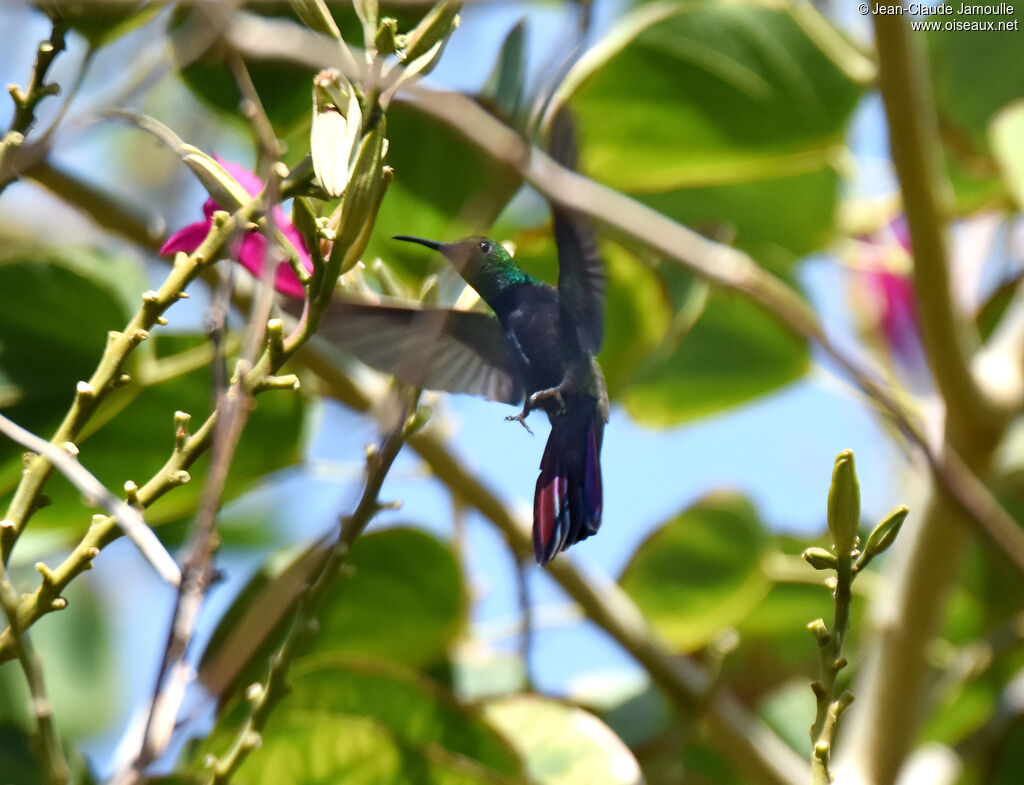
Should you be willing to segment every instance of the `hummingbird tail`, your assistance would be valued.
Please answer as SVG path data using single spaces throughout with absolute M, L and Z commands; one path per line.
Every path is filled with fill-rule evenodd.
M 579 416 L 568 413 L 553 419 L 551 432 L 543 455 L 535 491 L 533 537 L 535 557 L 539 565 L 547 564 L 560 551 L 596 533 L 600 527 L 602 508 L 602 486 L 600 460 L 603 425 L 596 416 Z

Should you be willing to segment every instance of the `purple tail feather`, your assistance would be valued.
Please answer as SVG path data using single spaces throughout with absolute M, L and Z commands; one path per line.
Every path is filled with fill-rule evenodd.
M 579 417 L 568 413 L 553 419 L 551 432 L 542 459 L 535 491 L 533 537 L 535 557 L 539 565 L 547 564 L 560 551 L 596 533 L 601 523 L 602 503 L 602 487 L 600 458 L 603 424 L 595 417 Z

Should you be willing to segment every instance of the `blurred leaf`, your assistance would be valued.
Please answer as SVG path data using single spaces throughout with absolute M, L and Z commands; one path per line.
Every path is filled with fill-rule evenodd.
M 54 432 L 74 399 L 76 382 L 89 378 L 102 354 L 108 330 L 122 328 L 137 306 L 146 281 L 137 265 L 122 258 L 83 249 L 49 249 L 15 246 L 0 253 L 0 291 L 8 293 L 0 312 L 0 407 L 6 416 L 47 439 Z M 0 440 L 0 494 L 20 478 L 22 449 L 5 438 Z
M 23 728 L 17 725 L 0 722 L 0 770 L 4 785 L 46 785 L 48 779 L 32 751 L 33 740 Z M 0 670 L 0 680 L 3 680 L 5 672 L 14 670 L 8 667 L 7 671 Z
M 539 785 L 631 785 L 642 782 L 641 772 L 634 756 L 622 741 L 596 717 L 575 706 L 535 695 L 519 695 L 488 702 L 484 708 L 485 715 L 519 751 L 525 760 L 530 779 Z
M 467 604 L 460 571 L 450 549 L 430 535 L 415 529 L 394 528 L 361 536 L 352 547 L 343 576 L 329 590 L 319 615 L 319 631 L 306 653 L 314 661 L 333 662 L 340 655 L 375 657 L 414 667 L 428 667 L 444 660 L 449 646 L 464 624 Z M 223 700 L 231 694 L 231 688 L 265 678 L 268 658 L 290 625 L 296 599 L 315 575 L 330 541 L 325 537 L 297 554 L 272 557 L 239 594 L 218 625 L 202 658 L 199 675 L 206 688 Z
M 1019 100 L 997 113 L 993 118 L 989 128 L 989 137 L 993 152 L 1000 165 L 1006 187 L 1015 200 L 1018 209 L 1024 210 L 1024 100 Z
M 160 10 L 161 5 L 140 0 L 124 0 L 114 3 L 88 0 L 71 3 L 58 0 L 37 0 L 35 5 L 53 18 L 58 18 L 84 37 L 92 47 L 101 47 L 147 22 Z
M 505 120 L 514 123 L 522 103 L 525 78 L 525 48 L 526 30 L 525 19 L 521 19 L 508 32 L 503 42 L 492 70 L 481 90 L 480 97 L 483 101 L 491 103 Z
M 398 233 L 448 241 L 485 231 L 519 187 L 520 179 L 512 170 L 462 140 L 458 132 L 445 123 L 420 112 L 413 106 L 396 102 L 388 109 L 388 136 L 390 144 L 386 163 L 395 169 L 395 177 L 381 206 L 365 258 L 369 260 L 377 256 L 400 265 L 420 278 L 437 259 L 408 244 L 393 241 L 391 237 Z
M 324 711 L 274 714 L 261 747 L 248 757 L 233 780 L 241 785 L 279 785 L 283 783 L 301 783 L 305 785 L 407 785 L 411 783 L 429 783 L 433 785 L 493 785 L 497 775 L 480 765 L 435 746 L 421 747 L 398 737 L 369 718 L 336 714 Z
M 429 666 L 444 659 L 448 648 L 465 623 L 467 602 L 461 571 L 449 546 L 423 531 L 410 528 L 395 528 L 360 537 L 352 547 L 349 563 L 353 568 L 328 593 L 320 619 L 321 629 L 309 654 L 316 657 L 349 654 L 386 658 L 413 667 Z
M 801 377 L 809 369 L 810 361 L 807 344 L 779 325 L 775 319 L 736 295 L 714 292 L 703 315 L 672 355 L 642 372 L 625 395 L 626 408 L 636 420 L 655 426 L 668 426 L 716 413 L 774 391 Z
M 806 758 L 811 756 L 811 744 L 808 729 L 815 717 L 816 705 L 815 699 L 810 687 L 810 677 L 806 676 L 784 684 L 775 689 L 760 701 L 758 707 L 758 714 L 788 745 Z M 814 639 L 804 630 L 810 648 L 814 647 Z
M 89 423 L 101 429 L 79 440 L 81 463 L 116 494 L 129 479 L 141 485 L 159 470 L 170 456 L 174 443 L 174 412 L 179 410 L 193 414 L 192 427 L 197 429 L 210 412 L 211 389 L 207 365 L 148 387 L 138 380 L 114 392 Z M 298 460 L 306 406 L 301 396 L 290 392 L 272 391 L 259 395 L 241 438 L 222 497 L 225 501 L 235 497 L 259 479 Z M 33 516 L 33 527 L 82 528 L 96 511 L 83 505 L 77 492 L 64 477 L 57 475 L 47 484 L 46 493 L 54 503 Z M 200 495 L 208 458 L 204 455 L 189 470 L 192 480 L 161 497 L 145 513 L 146 522 L 156 526 L 192 513 Z M 206 338 L 196 335 L 179 336 L 157 333 L 152 337 L 157 355 L 166 357 L 196 346 Z M 72 335 L 81 328 L 76 323 L 61 321 L 63 331 Z M 93 356 L 98 358 L 103 346 L 102 339 L 94 343 Z M 5 477 L 13 481 L 9 460 Z M 71 400 L 72 383 L 67 394 L 67 403 Z
M 68 601 L 67 610 L 46 616 L 33 625 L 30 634 L 45 673 L 47 693 L 52 705 L 57 731 L 66 738 L 82 738 L 101 733 L 113 718 L 120 701 L 120 676 L 111 643 L 105 608 L 85 583 L 78 581 L 69 586 L 64 593 Z M 0 724 L 13 722 L 26 729 L 34 728 L 34 721 L 28 715 L 29 695 L 23 674 L 15 664 L 0 667 Z M 0 781 L 6 784 L 4 767 L 0 766 Z
M 356 660 L 337 659 L 296 665 L 292 674 L 292 689 L 286 700 L 277 706 L 263 735 L 263 744 L 240 769 L 237 780 L 242 783 L 303 782 L 389 783 L 393 782 L 468 783 L 520 780 L 523 766 L 513 749 L 474 711 L 459 705 L 445 689 L 421 676 L 392 665 Z M 195 759 L 226 749 L 235 732 L 236 716 L 228 715 L 205 743 Z
M 722 235 L 734 245 L 752 255 L 760 264 L 782 272 L 797 259 L 825 246 L 830 241 L 834 213 L 838 204 L 839 177 L 832 167 L 822 167 L 811 171 L 741 183 L 701 186 L 671 191 L 635 194 L 639 200 L 685 225 L 711 230 L 711 235 Z M 779 206 L 783 209 L 766 209 L 768 205 Z
M 456 703 L 453 696 L 438 685 L 423 677 L 394 666 L 379 662 L 336 659 L 330 663 L 320 661 L 311 667 L 299 664 L 286 711 L 325 711 L 337 714 L 369 717 L 402 739 L 420 745 L 437 744 L 452 752 L 477 761 L 505 775 L 518 777 L 522 772 L 522 763 L 507 742 L 474 712 Z
M 942 121 L 966 132 L 980 149 L 984 149 L 985 138 L 992 115 L 1015 99 L 1024 97 L 1024 60 L 1020 56 L 1020 36 L 1012 32 L 974 31 L 964 29 L 927 31 L 924 35 L 937 108 Z M 1013 18 L 990 13 L 965 15 L 954 13 L 935 17 L 943 22 L 1012 22 Z
M 639 548 L 623 572 L 620 582 L 664 640 L 677 651 L 692 651 L 708 643 L 720 629 L 738 623 L 765 595 L 771 587 L 759 564 L 767 544 L 767 534 L 754 509 L 746 499 L 733 493 L 717 493 L 708 496 L 657 529 Z
M 581 169 L 596 179 L 635 196 L 689 225 L 707 223 L 733 229 L 740 248 L 773 256 L 772 263 L 786 263 L 822 245 L 831 229 L 838 184 L 832 164 L 842 147 L 847 122 L 863 88 L 834 63 L 842 56 L 822 50 L 821 40 L 859 58 L 837 31 L 813 35 L 790 9 L 751 3 L 646 6 L 621 22 L 573 67 L 558 97 L 569 102 L 576 114 L 581 140 Z M 785 210 L 764 210 L 767 198 Z

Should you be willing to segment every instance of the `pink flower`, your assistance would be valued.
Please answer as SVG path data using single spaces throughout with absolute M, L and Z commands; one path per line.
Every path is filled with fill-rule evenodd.
M 213 213 L 221 208 L 212 198 L 208 198 L 203 205 L 205 220 L 187 225 L 169 237 L 160 250 L 160 254 L 172 254 L 182 251 L 189 253 L 195 251 L 206 237 L 211 227 Z M 267 248 L 266 238 L 260 231 L 251 231 L 244 235 L 237 249 L 237 261 L 256 278 L 261 277 Z M 312 271 L 312 264 L 303 238 L 280 207 L 275 207 L 273 213 L 274 223 L 295 248 L 306 269 Z M 277 269 L 274 284 L 277 291 L 291 298 L 303 298 L 304 291 L 301 283 L 291 266 L 285 262 L 280 264 Z M 255 174 L 238 165 L 218 158 L 217 160 L 243 187 L 252 196 L 259 195 L 264 185 Z
M 912 253 L 906 217 L 899 215 L 871 236 L 860 238 L 866 242 L 863 263 L 863 281 L 870 307 L 874 315 L 876 327 L 880 330 L 893 357 L 909 370 L 916 371 L 923 367 L 924 358 L 918 330 L 916 306 L 912 279 L 909 274 L 901 272 L 902 267 L 908 267 Z

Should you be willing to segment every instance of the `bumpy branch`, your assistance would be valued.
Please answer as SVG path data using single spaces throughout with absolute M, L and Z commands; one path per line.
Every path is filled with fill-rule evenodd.
M 25 137 L 35 120 L 35 110 L 40 101 L 47 96 L 59 94 L 58 84 L 45 82 L 49 68 L 59 53 L 64 50 L 67 27 L 63 22 L 54 21 L 49 39 L 41 42 L 38 46 L 36 60 L 27 87 L 23 90 L 16 85 L 9 85 L 8 90 L 15 104 L 15 112 L 9 129 L 0 142 L 0 193 L 17 176 L 15 172 L 11 171 L 10 158 L 25 141 Z

